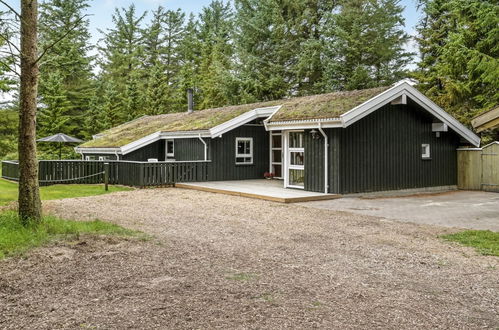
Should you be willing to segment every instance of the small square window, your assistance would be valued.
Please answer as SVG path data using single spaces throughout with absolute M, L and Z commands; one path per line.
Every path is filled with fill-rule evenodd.
M 236 164 L 252 164 L 253 162 L 253 139 L 251 138 L 236 138 Z
M 430 151 L 430 144 L 422 144 L 422 148 L 421 151 L 422 155 L 422 159 L 430 159 L 431 156 Z

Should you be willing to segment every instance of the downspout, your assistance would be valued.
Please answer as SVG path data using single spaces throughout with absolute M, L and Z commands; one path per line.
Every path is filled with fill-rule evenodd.
M 207 143 L 201 138 L 201 134 L 199 134 L 198 138 L 204 145 L 204 161 L 207 161 Z
M 318 128 L 318 129 L 323 136 L 324 138 L 324 167 L 325 165 L 324 174 L 324 185 L 325 185 L 324 189 L 324 193 L 328 195 L 328 187 L 329 189 L 328 180 L 328 137 L 325 133 L 320 122 L 319 121 Z
M 120 160 L 119 157 L 118 152 L 116 149 L 115 152 L 116 160 L 119 161 Z

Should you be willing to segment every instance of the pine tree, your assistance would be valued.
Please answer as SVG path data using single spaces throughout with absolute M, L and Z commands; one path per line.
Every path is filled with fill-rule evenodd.
M 102 72 L 99 78 L 105 80 L 108 88 L 112 89 L 112 96 L 109 91 L 107 97 L 103 102 L 111 100 L 117 100 L 117 104 L 109 104 L 107 110 L 109 121 L 112 125 L 127 121 L 144 113 L 144 109 L 143 98 L 139 99 L 135 98 L 144 88 L 144 74 L 143 70 L 144 56 L 144 45 L 141 24 L 146 14 L 137 15 L 135 7 L 133 4 L 126 8 L 116 9 L 112 17 L 114 27 L 104 32 L 103 45 L 100 49 L 101 57 L 101 65 Z
M 419 27 L 419 34 L 418 41 L 422 60 L 419 64 L 419 71 L 415 74 L 420 83 L 419 87 L 436 102 L 457 117 L 464 123 L 469 124 L 471 118 L 481 112 L 489 109 L 499 103 L 499 6 L 487 1 L 470 0 L 466 1 L 462 0 L 443 1 L 439 0 L 429 0 L 424 3 L 424 17 Z
M 231 94 L 228 87 L 232 81 L 231 69 L 234 51 L 232 40 L 233 24 L 233 14 L 230 3 L 223 4 L 223 1 L 215 0 L 207 7 L 203 8 L 200 18 L 199 34 L 201 50 L 201 59 L 199 71 L 199 77 L 200 81 L 199 86 L 202 93 L 202 98 L 200 101 L 200 108 L 209 108 L 227 105 L 231 103 Z
M 194 15 L 191 14 L 185 27 L 179 45 L 179 61 L 180 69 L 178 73 L 178 91 L 180 95 L 180 111 L 187 109 L 187 100 L 185 96 L 188 88 L 192 88 L 195 90 L 194 99 L 194 104 L 199 104 L 201 99 L 199 82 L 201 54 L 201 42 L 199 36 L 199 24 Z
M 327 84 L 334 90 L 347 90 L 367 88 L 390 84 L 406 76 L 405 67 L 411 61 L 412 55 L 405 50 L 404 46 L 410 38 L 402 29 L 404 22 L 402 15 L 403 8 L 399 5 L 399 0 L 346 0 L 341 2 L 337 13 L 332 14 L 330 28 L 326 34 L 328 49 L 326 54 L 329 59 L 326 64 Z
M 84 134 L 81 129 L 86 115 L 89 110 L 90 101 L 94 92 L 94 86 L 91 62 L 93 58 L 87 54 L 92 48 L 89 43 L 88 20 L 82 18 L 89 5 L 87 0 L 49 0 L 40 5 L 40 27 L 39 32 L 41 49 L 56 43 L 45 55 L 40 70 L 40 80 L 39 93 L 42 98 L 43 102 L 51 102 L 56 99 L 64 98 L 66 104 L 64 117 L 68 117 L 65 127 L 59 127 L 60 132 L 83 137 Z M 47 109 L 43 109 L 45 114 L 39 120 L 40 126 L 46 128 L 57 124 L 44 121 L 54 117 L 46 113 Z M 54 116 L 61 117 L 61 110 L 53 109 L 58 112 Z

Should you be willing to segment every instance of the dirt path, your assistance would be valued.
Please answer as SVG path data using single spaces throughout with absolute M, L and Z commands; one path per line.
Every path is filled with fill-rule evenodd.
M 100 218 L 152 234 L 157 238 L 147 242 L 130 240 L 82 238 L 79 244 L 68 244 L 38 249 L 26 259 L 0 261 L 0 328 L 83 328 L 87 327 L 123 329 L 128 328 L 376 328 L 499 328 L 499 258 L 479 256 L 473 250 L 439 240 L 436 236 L 450 230 L 435 227 L 393 222 L 379 218 L 179 189 L 149 189 L 92 197 L 47 202 L 46 209 L 65 218 L 88 219 Z

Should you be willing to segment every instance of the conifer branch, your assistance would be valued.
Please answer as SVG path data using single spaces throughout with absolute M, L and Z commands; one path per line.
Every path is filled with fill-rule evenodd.
M 68 29 L 64 34 L 49 45 L 46 47 L 44 49 L 38 58 L 36 59 L 35 64 L 39 62 L 48 51 L 61 41 L 74 30 L 83 19 L 89 16 L 90 15 L 84 15 L 80 17 L 74 22 L 73 26 Z

